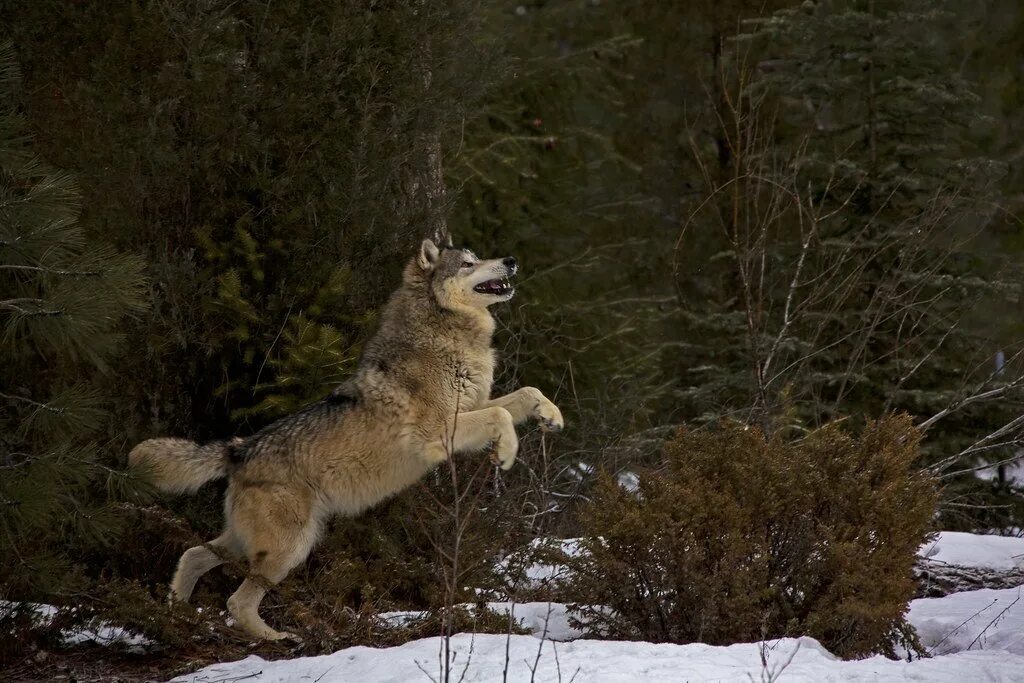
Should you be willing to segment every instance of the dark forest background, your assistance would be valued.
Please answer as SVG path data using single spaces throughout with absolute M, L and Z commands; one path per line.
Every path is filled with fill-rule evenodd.
M 520 465 L 507 475 L 486 471 L 469 483 L 480 506 L 464 571 L 485 573 L 486 560 L 544 534 L 579 535 L 579 514 L 600 469 L 620 476 L 663 463 L 662 445 L 680 425 L 750 424 L 772 437 L 796 439 L 836 420 L 853 432 L 888 414 L 907 413 L 922 437 L 918 467 L 940 483 L 933 528 L 1021 533 L 1024 499 L 1013 473 L 1022 433 L 1024 193 L 1024 9 L 1017 0 L 617 1 L 468 2 L 307 0 L 153 1 L 0 0 L 0 599 L 90 606 L 78 616 L 112 613 L 140 625 L 156 611 L 181 549 L 216 534 L 222 487 L 159 503 L 123 470 L 127 451 L 143 438 L 171 435 L 203 440 L 245 435 L 327 393 L 350 372 L 404 263 L 423 236 L 449 234 L 481 255 L 515 255 L 522 265 L 517 297 L 498 311 L 501 364 L 496 390 L 535 384 L 561 406 L 569 427 L 557 438 L 525 433 Z M 291 587 L 335 615 L 383 606 L 434 606 L 440 600 L 436 554 L 451 486 L 444 473 L 360 520 L 338 521 Z M 161 624 L 164 641 L 194 621 Z M 270 612 L 282 616 L 294 601 L 282 599 Z M 211 595 L 235 581 L 221 576 Z

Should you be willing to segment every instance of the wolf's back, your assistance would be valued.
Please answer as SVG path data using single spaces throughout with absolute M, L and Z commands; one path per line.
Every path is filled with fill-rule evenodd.
M 144 441 L 133 448 L 128 457 L 131 468 L 143 470 L 153 484 L 161 491 L 172 493 L 193 493 L 206 482 L 225 476 L 227 472 L 227 442 L 217 442 L 201 445 L 189 440 L 176 438 L 157 438 Z

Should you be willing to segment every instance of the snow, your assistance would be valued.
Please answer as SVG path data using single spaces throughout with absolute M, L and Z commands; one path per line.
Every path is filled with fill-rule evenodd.
M 973 651 L 911 662 L 894 661 L 879 657 L 856 661 L 839 661 L 812 638 L 803 638 L 715 647 L 701 644 L 678 645 L 637 642 L 580 640 L 560 644 L 525 636 L 481 635 L 460 634 L 450 639 L 453 652 L 452 679 L 473 682 L 501 681 L 507 660 L 509 681 L 613 683 L 701 681 L 720 682 L 780 679 L 787 683 L 824 683 L 832 681 L 891 682 L 913 680 L 940 683 L 996 681 L 1020 681 L 1024 670 L 1024 657 L 1000 651 Z M 173 680 L 177 683 L 212 683 L 217 681 L 250 679 L 262 683 L 296 681 L 386 683 L 439 680 L 439 638 L 429 638 L 386 649 L 353 647 L 325 656 L 268 661 L 254 655 L 237 662 L 214 665 Z M 762 665 L 762 649 L 766 655 L 767 666 Z
M 1018 459 L 1003 465 L 1004 480 L 1010 484 L 1019 486 L 1024 484 L 1024 459 Z M 975 475 L 980 478 L 987 481 L 993 481 L 999 479 L 999 468 L 995 466 L 993 467 L 987 467 L 976 472 Z
M 1024 538 L 974 534 L 960 532 L 942 531 L 933 542 L 923 545 L 919 552 L 922 557 L 947 564 L 1001 570 L 1006 570 L 1024 566 Z
M 999 589 L 983 589 L 956 593 L 940 598 L 924 598 L 911 601 L 908 618 L 918 632 L 922 643 L 930 653 L 940 655 L 967 650 L 998 650 L 1024 656 L 1024 588 Z M 1020 678 L 1024 681 L 1024 669 Z
M 152 645 L 152 641 L 146 637 L 106 622 L 100 622 L 91 627 L 84 627 L 72 630 L 67 628 L 60 633 L 63 645 L 71 646 L 86 643 L 94 643 L 100 645 L 123 645 L 129 652 L 138 653 L 146 652 L 147 646 Z M 34 603 L 27 605 L 36 612 L 33 618 L 36 627 L 44 627 L 51 624 L 58 612 L 58 608 L 51 605 Z M 18 607 L 16 603 L 5 601 L 0 601 L 0 618 L 4 618 Z
M 996 590 L 986 589 L 957 593 L 941 598 L 924 598 L 911 601 L 907 618 L 916 628 L 926 649 L 933 654 L 942 655 L 968 650 L 1003 650 L 1024 657 L 1024 588 Z M 581 631 L 569 625 L 569 611 L 566 605 L 553 602 L 531 602 L 514 604 L 507 602 L 489 602 L 486 607 L 500 614 L 507 615 L 510 607 L 519 626 L 529 629 L 533 637 L 556 641 L 568 641 L 578 639 L 583 635 Z M 384 612 L 379 616 L 394 625 L 404 625 L 424 616 L 425 612 Z M 471 610 L 471 604 L 462 606 Z
M 377 617 L 381 619 L 388 625 L 395 628 L 402 628 L 408 626 L 425 617 L 428 613 L 425 611 L 391 611 L 378 613 Z
M 629 471 L 623 471 L 616 475 L 616 479 L 619 486 L 628 492 L 633 493 L 637 493 L 639 490 L 640 481 L 639 477 L 636 473 Z
M 846 681 L 913 681 L 944 682 L 1024 681 L 1024 587 L 965 591 L 938 598 L 917 599 L 910 603 L 907 615 L 932 657 L 908 662 L 877 657 L 856 661 L 840 661 L 811 637 L 721 646 L 698 644 L 679 645 L 581 639 L 582 633 L 570 626 L 565 603 L 488 601 L 487 608 L 506 616 L 511 609 L 517 623 L 533 635 L 459 634 L 451 639 L 453 679 L 468 683 L 503 680 L 548 682 L 561 681 L 622 683 L 636 681 L 782 681 L 786 683 Z M 294 681 L 389 683 L 438 680 L 441 639 L 433 637 L 390 648 L 351 647 L 329 655 L 269 661 L 254 655 L 237 662 L 215 664 L 173 680 L 179 683 L 213 683 L 217 681 L 251 680 L 263 683 Z M 1024 567 L 1024 538 L 941 532 L 934 541 L 921 547 L 920 555 L 938 563 L 999 570 Z M 510 568 L 525 566 L 526 582 L 532 586 L 552 586 L 568 577 L 564 565 L 528 562 L 537 548 L 557 548 L 570 555 L 581 553 L 579 539 L 539 539 L 524 554 L 511 556 L 501 563 Z M 150 640 L 110 624 L 100 622 L 90 627 L 62 633 L 66 643 L 121 644 L 134 651 L 144 651 Z M 421 612 L 387 612 L 378 617 L 397 627 L 423 617 Z M 51 622 L 58 609 L 48 605 L 33 605 L 41 626 Z M 0 612 L 14 604 L 0 602 Z
M 615 474 L 616 480 L 620 487 L 631 493 L 635 493 L 639 491 L 639 475 L 631 471 L 625 470 Z M 595 467 L 586 463 L 581 461 L 569 467 L 569 474 L 574 477 L 577 481 L 583 481 L 595 473 Z
M 934 540 L 921 546 L 919 553 L 921 557 L 951 565 L 1001 570 L 1024 568 L 1024 537 L 991 535 L 949 531 L 941 531 Z M 568 578 L 570 571 L 565 565 L 536 562 L 525 566 L 525 575 L 532 587 L 563 581 Z M 577 538 L 553 539 L 535 539 L 526 553 L 526 557 L 541 548 L 558 550 L 574 558 L 582 552 L 581 539 Z M 515 554 L 499 563 L 499 569 L 516 568 L 520 556 Z
M 576 557 L 582 552 L 581 539 L 575 538 L 558 539 L 554 538 L 533 539 L 528 549 L 520 553 L 514 553 L 500 562 L 497 568 L 499 572 L 514 573 L 535 553 L 542 549 L 559 551 L 569 557 Z M 535 588 L 546 586 L 554 586 L 568 578 L 570 573 L 568 567 L 563 564 L 551 564 L 540 562 L 531 562 L 523 569 L 526 581 L 526 587 Z
M 567 605 L 548 602 L 488 602 L 488 608 L 505 615 L 513 608 L 516 621 L 533 635 L 458 634 L 451 639 L 453 678 L 471 682 L 496 681 L 565 681 L 623 683 L 630 681 L 764 681 L 780 679 L 785 682 L 884 681 L 1024 681 L 1024 588 L 996 590 L 985 589 L 911 601 L 908 617 L 933 657 L 909 662 L 876 657 L 857 661 L 840 661 L 810 637 L 716 647 L 702 644 L 679 645 L 579 639 L 582 633 L 569 626 Z M 388 649 L 353 647 L 326 656 L 267 661 L 255 656 L 236 662 L 217 664 L 174 680 L 180 683 L 211 683 L 215 681 L 252 679 L 261 683 L 307 680 L 325 683 L 352 681 L 390 683 L 439 680 L 440 638 L 426 638 Z M 923 546 L 919 554 L 934 561 L 965 566 L 1004 570 L 1024 565 L 1024 539 L 943 531 L 934 541 Z M 540 547 L 555 547 L 573 556 L 580 552 L 579 539 L 539 539 L 522 555 L 512 555 L 501 564 L 509 568 L 525 566 L 525 577 L 530 587 L 550 586 L 568 578 L 565 565 L 528 562 L 528 558 Z M 379 616 L 398 626 L 423 616 L 418 612 L 391 612 Z
M 1006 570 L 1024 567 L 1024 538 L 966 533 L 962 532 L 942 531 L 937 535 L 936 539 L 923 545 L 919 551 L 919 556 L 946 564 L 1000 570 Z M 535 562 L 525 566 L 525 575 L 529 586 L 535 588 L 564 581 L 569 577 L 570 571 L 566 565 Z M 581 539 L 575 538 L 560 539 L 535 539 L 525 553 L 526 557 L 541 548 L 548 548 L 558 550 L 573 558 L 582 552 Z M 518 566 L 520 556 L 514 554 L 499 564 L 499 569 L 510 569 Z
M 533 636 L 556 641 L 566 641 L 578 638 L 583 635 L 581 631 L 569 625 L 569 611 L 567 605 L 554 602 L 525 602 L 521 603 L 503 602 L 487 602 L 486 607 L 492 611 L 507 617 L 510 609 L 518 626 L 529 629 Z M 380 613 L 379 617 L 392 626 L 403 627 L 426 616 L 426 611 L 397 611 Z M 468 610 L 474 609 L 474 605 L 464 604 L 458 606 Z
M 549 640 L 558 641 L 567 641 L 579 638 L 583 635 L 581 631 L 569 625 L 569 610 L 565 604 L 552 602 L 528 602 L 524 603 L 492 602 L 487 606 L 500 614 L 508 615 L 510 607 L 515 619 L 521 627 L 528 628 L 534 637 L 544 637 Z

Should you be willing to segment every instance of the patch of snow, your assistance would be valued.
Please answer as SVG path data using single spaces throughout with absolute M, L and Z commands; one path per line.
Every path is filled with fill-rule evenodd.
M 594 468 L 590 465 L 581 461 L 569 467 L 568 471 L 576 481 L 581 482 L 594 473 Z
M 388 626 L 395 628 L 402 628 L 408 626 L 417 621 L 424 618 L 428 613 L 424 611 L 391 611 L 389 612 L 382 612 L 376 615 L 380 619 L 384 621 Z
M 509 681 L 535 680 L 539 683 L 574 680 L 587 683 L 676 682 L 683 681 L 722 682 L 762 680 L 762 675 L 773 672 L 786 683 L 826 683 L 832 681 L 866 681 L 888 683 L 911 680 L 947 683 L 994 681 L 1020 681 L 1024 666 L 1024 657 L 1003 651 L 973 651 L 908 662 L 876 657 L 855 661 L 840 661 L 813 639 L 801 638 L 717 647 L 700 644 L 679 645 L 638 642 L 579 640 L 569 643 L 543 642 L 529 636 L 479 635 L 461 634 L 451 638 L 453 678 L 475 683 L 502 681 L 507 659 Z M 304 680 L 322 683 L 404 683 L 411 681 L 439 680 L 439 638 L 428 638 L 385 649 L 352 647 L 324 656 L 268 661 L 254 655 L 237 662 L 216 664 L 173 680 L 177 683 L 204 683 L 251 678 L 262 683 L 281 683 Z M 767 668 L 762 663 L 762 652 L 767 656 Z
M 626 491 L 632 493 L 638 493 L 640 481 L 639 477 L 636 473 L 629 471 L 621 471 L 616 477 L 618 485 Z
M 569 611 L 566 604 L 553 602 L 531 602 L 521 603 L 499 602 L 490 602 L 487 607 L 501 614 L 508 615 L 510 608 L 515 619 L 521 627 L 528 628 L 535 638 L 542 638 L 555 641 L 565 641 L 574 640 L 581 637 L 583 633 L 569 624 Z
M 1001 570 L 1013 569 L 1024 565 L 1024 538 L 942 531 L 934 541 L 924 544 L 919 551 L 919 555 L 928 559 L 954 565 Z
M 946 564 L 1000 570 L 1008 570 L 1024 566 L 1024 538 L 948 531 L 941 531 L 934 541 L 924 544 L 919 550 L 919 556 Z M 570 572 L 566 565 L 535 562 L 525 566 L 526 587 L 535 588 L 556 585 L 567 580 Z M 520 557 L 529 557 L 530 553 L 543 546 L 560 550 L 571 557 L 579 556 L 582 551 L 580 538 L 556 539 L 535 539 L 528 550 L 522 555 L 513 554 L 498 564 L 499 572 L 517 568 Z M 627 488 L 625 482 L 620 482 Z
M 65 629 L 60 633 L 64 645 L 71 646 L 87 643 L 94 643 L 100 645 L 120 645 L 126 647 L 130 653 L 143 653 L 153 642 L 144 636 L 106 622 L 100 622 L 91 627 L 84 627 L 73 629 Z M 36 627 L 43 628 L 51 624 L 59 611 L 56 606 L 45 604 L 31 603 L 26 605 L 34 611 L 33 619 Z M 18 607 L 17 603 L 0 600 L 0 615 L 5 617 Z
M 1004 478 L 1007 483 L 1018 485 L 1024 485 L 1024 454 L 1022 454 L 1022 458 L 1012 462 L 1003 465 Z M 993 466 L 979 470 L 974 474 L 979 478 L 988 481 L 992 481 L 997 480 L 999 475 L 998 466 Z
M 511 608 L 515 620 L 519 627 L 529 629 L 534 637 L 557 641 L 573 640 L 582 636 L 582 632 L 569 625 L 569 612 L 566 604 L 553 602 L 525 602 L 521 603 L 503 602 L 489 602 L 485 604 L 490 610 L 507 617 Z M 428 613 L 421 611 L 382 612 L 377 616 L 393 627 L 404 627 L 424 617 Z M 465 604 L 459 606 L 471 610 L 473 605 Z
M 153 641 L 142 635 L 130 631 L 122 627 L 113 626 L 104 622 L 94 629 L 87 628 L 74 630 L 66 630 L 62 633 L 65 645 L 74 645 L 91 642 L 100 645 L 111 645 L 115 644 L 125 646 L 129 652 L 140 654 L 148 651 L 149 646 L 153 645 Z
M 922 643 L 929 652 L 941 655 L 963 651 L 998 650 L 1024 656 L 1024 588 L 984 589 L 955 593 L 939 598 L 922 598 L 911 601 L 907 617 L 919 634 Z M 1024 680 L 1024 670 L 1021 670 L 1020 680 Z
M 524 551 L 515 553 L 500 561 L 496 568 L 501 573 L 507 573 L 519 571 L 525 561 L 541 548 L 558 550 L 570 557 L 576 557 L 582 553 L 581 539 L 577 538 L 560 539 L 556 538 L 542 538 L 531 541 L 529 549 Z M 552 586 L 564 581 L 569 578 L 569 569 L 563 564 L 551 564 L 540 562 L 529 562 L 523 569 L 527 585 L 524 587 L 537 588 L 545 586 Z
M 628 492 L 635 493 L 639 490 L 639 477 L 635 472 L 624 470 L 615 475 L 618 485 Z M 591 465 L 581 461 L 569 466 L 568 472 L 577 482 L 581 482 L 594 475 L 596 469 Z

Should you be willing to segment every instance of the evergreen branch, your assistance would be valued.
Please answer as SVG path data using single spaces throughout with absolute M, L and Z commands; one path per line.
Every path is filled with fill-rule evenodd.
M 65 455 L 66 459 L 76 463 L 101 470 L 112 476 L 125 480 L 129 479 L 132 475 L 126 470 L 120 470 L 109 467 L 93 460 L 89 460 L 68 455 Z
M 543 146 L 554 140 L 553 136 L 547 135 L 509 135 L 497 139 L 485 146 L 474 150 L 470 153 L 473 157 L 477 157 L 489 154 L 497 147 L 508 144 L 525 143 L 530 143 Z
M 15 270 L 21 270 L 39 272 L 56 275 L 69 276 L 98 276 L 102 274 L 98 271 L 81 271 L 58 269 L 40 266 L 19 265 L 7 264 L 0 264 L 0 269 Z
M 14 532 L 13 532 L 6 516 L 0 516 L 0 523 L 2 523 L 4 531 L 8 538 L 7 545 L 15 555 L 22 566 L 29 566 L 18 546 Z M 20 504 L 16 501 L 12 501 L 5 499 L 1 499 L 3 504 L 10 507 L 16 507 Z
M 62 415 L 66 412 L 66 408 L 55 408 L 47 404 L 38 402 L 29 398 L 0 392 L 0 397 L 12 401 L 16 401 L 26 403 L 47 411 L 57 415 Z
M 11 459 L 15 456 L 23 456 L 23 459 L 12 464 L 8 464 L 0 465 L 0 470 L 11 470 L 19 468 L 41 459 L 41 456 L 35 456 L 25 453 L 19 453 L 10 453 L 6 454 L 5 459 L 9 461 Z
M 57 309 L 46 309 L 30 310 L 17 305 L 17 303 L 26 302 L 37 302 L 41 305 L 44 301 L 41 299 L 11 299 L 4 301 L 0 301 L 0 309 L 12 311 L 26 317 L 45 316 L 56 316 L 63 315 L 65 312 Z

